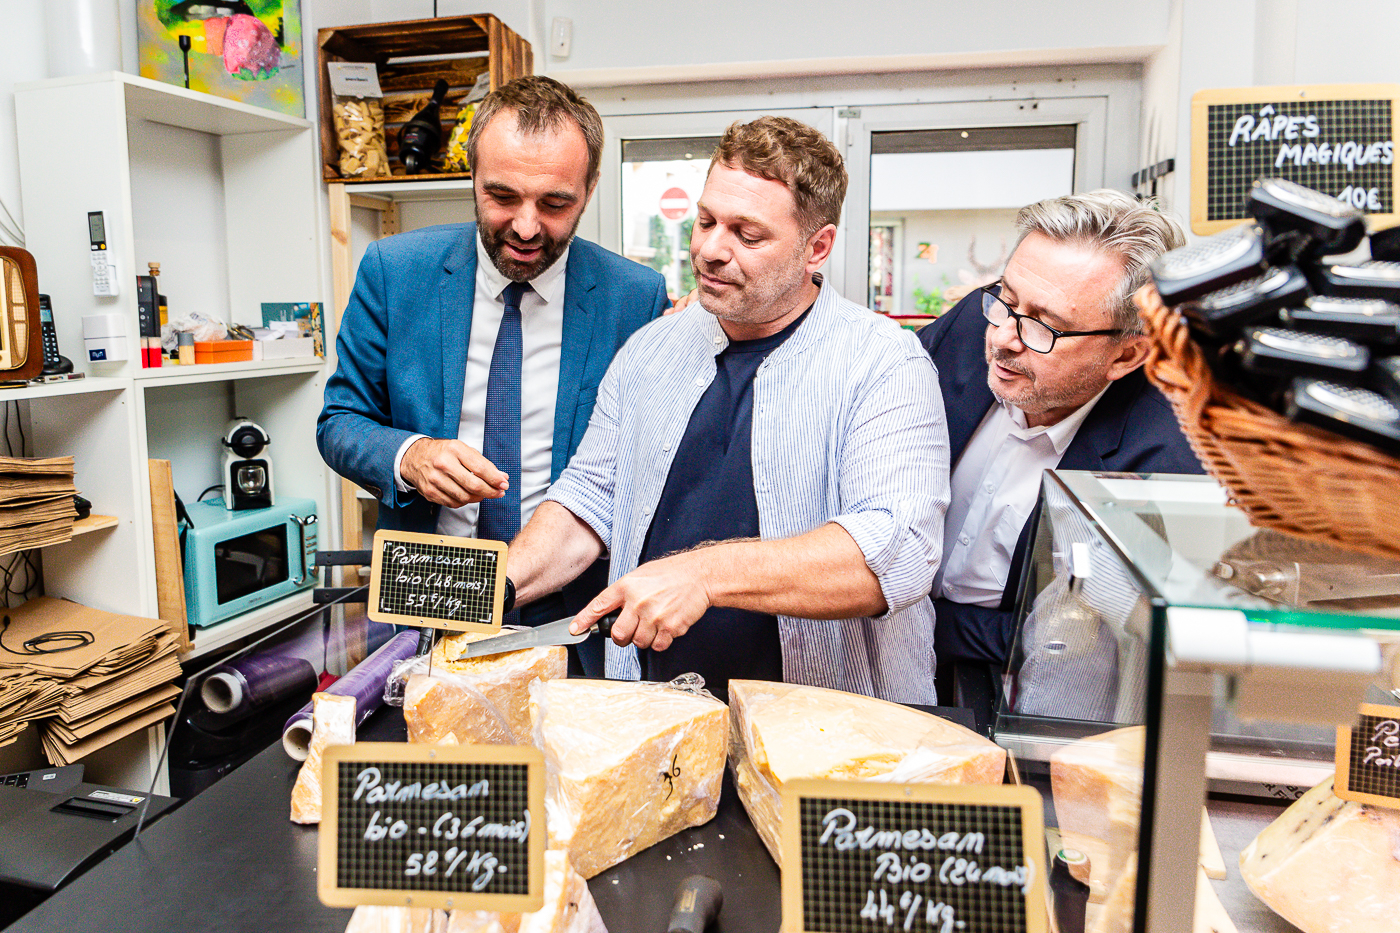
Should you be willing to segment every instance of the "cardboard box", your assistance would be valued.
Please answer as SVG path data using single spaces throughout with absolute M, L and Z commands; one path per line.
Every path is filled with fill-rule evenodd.
M 253 360 L 270 360 L 300 358 L 316 358 L 314 337 L 304 337 L 254 341 Z
M 251 361 L 253 357 L 253 340 L 221 340 L 219 341 L 195 342 L 195 364 L 211 363 L 226 363 Z

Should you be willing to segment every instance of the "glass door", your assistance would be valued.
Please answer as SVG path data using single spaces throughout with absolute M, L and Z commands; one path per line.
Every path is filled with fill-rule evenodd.
M 851 184 L 847 199 L 846 281 L 867 283 L 861 294 L 846 295 L 913 328 L 921 327 L 976 288 L 997 280 L 1017 240 L 1013 221 L 1019 208 L 1035 201 L 1102 185 L 1105 101 L 1101 98 L 1071 98 L 1035 102 L 997 101 L 974 103 L 881 106 L 850 109 L 845 133 Z
M 709 166 L 710 157 L 724 130 L 735 121 L 748 121 L 766 114 L 787 116 L 807 124 L 831 138 L 833 121 L 830 107 L 763 111 L 721 111 L 604 117 L 605 141 L 600 181 L 592 203 L 580 226 L 579 235 L 663 273 L 673 300 L 687 293 L 695 286 L 689 258 L 690 231 Z M 842 262 L 832 262 L 822 271 L 833 278 L 833 285 L 841 290 Z

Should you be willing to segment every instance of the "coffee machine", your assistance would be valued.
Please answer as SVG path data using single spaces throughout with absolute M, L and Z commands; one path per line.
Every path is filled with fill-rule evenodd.
M 271 461 L 263 454 L 270 443 L 270 435 L 260 426 L 247 418 L 237 417 L 229 424 L 221 441 L 224 448 L 223 479 L 225 509 L 241 510 L 271 507 L 274 503 Z

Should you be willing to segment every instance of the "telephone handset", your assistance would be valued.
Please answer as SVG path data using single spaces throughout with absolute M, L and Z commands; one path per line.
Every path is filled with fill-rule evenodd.
M 40 375 L 54 375 L 73 372 L 73 363 L 59 353 L 57 337 L 50 300 L 48 294 L 39 294 L 39 300 L 43 355 L 43 365 Z

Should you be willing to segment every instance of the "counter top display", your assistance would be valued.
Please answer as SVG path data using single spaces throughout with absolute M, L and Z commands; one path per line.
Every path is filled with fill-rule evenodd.
M 1352 721 L 1361 702 L 1396 704 L 1395 683 L 1382 672 L 1382 656 L 1400 636 L 1400 564 L 1255 528 L 1208 477 L 1047 472 L 1021 594 L 1018 628 L 994 737 L 1016 756 L 1022 775 L 1045 794 L 1048 820 L 1065 846 L 1089 856 L 1087 931 L 1185 928 L 1191 917 L 1178 894 L 1200 865 L 1220 877 L 1210 844 L 1198 846 L 1197 820 L 1207 783 L 1217 792 L 1290 802 L 1331 777 L 1336 725 Z M 1197 910 L 1216 909 L 1215 898 L 1261 907 L 1242 882 L 1238 854 L 1252 836 L 1224 855 L 1223 883 L 1207 881 Z M 1272 915 L 1256 929 L 1291 929 Z M 1275 804 L 1255 816 L 1266 824 L 1279 815 Z

